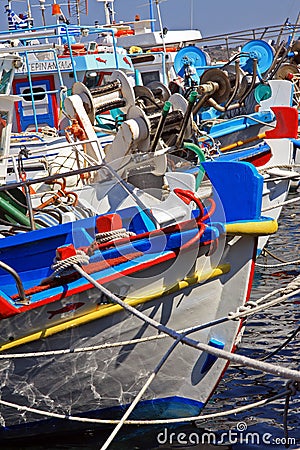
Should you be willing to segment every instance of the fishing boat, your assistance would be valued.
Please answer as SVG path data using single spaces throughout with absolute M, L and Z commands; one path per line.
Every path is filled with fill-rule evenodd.
M 188 335 L 213 347 L 233 352 L 241 332 L 241 320 L 228 320 L 229 314 L 245 304 L 249 299 L 254 270 L 258 236 L 273 233 L 277 228 L 276 221 L 261 216 L 263 178 L 250 163 L 241 162 L 202 163 L 210 184 L 205 183 L 196 196 L 192 190 L 182 188 L 182 179 L 195 179 L 195 175 L 180 172 L 180 163 L 174 156 L 165 154 L 165 176 L 173 166 L 173 177 L 169 176 L 169 191 L 165 189 L 158 195 L 134 186 L 128 176 L 125 182 L 119 174 L 132 174 L 133 169 L 153 173 L 153 167 L 158 167 L 153 154 L 132 153 L 123 163 L 102 161 L 98 164 L 34 180 L 29 179 L 1 185 L 1 293 L 0 297 L 1 337 L 1 396 L 0 405 L 1 423 L 0 434 L 1 442 L 74 428 L 74 422 L 65 418 L 76 416 L 74 420 L 117 419 L 132 404 L 155 366 L 170 350 L 172 339 L 159 331 L 161 325 Z M 226 362 L 189 347 L 176 346 L 133 412 L 141 418 L 187 417 L 199 413 L 205 405 L 226 368 Z M 6 111 L 6 126 L 2 135 L 2 146 L 8 145 L 15 98 L 1 95 L 1 110 Z M 87 144 L 88 152 L 101 153 L 96 140 L 87 142 L 83 141 L 72 146 Z M 79 105 L 80 97 L 75 94 L 69 97 L 66 106 L 69 111 Z M 54 183 L 51 200 L 43 195 L 49 191 L 49 183 Z M 6 169 L 5 158 L 2 162 L 3 177 Z M 143 136 L 136 134 L 136 142 Z
M 12 2 L 8 2 L 6 9 L 9 22 L 9 30 L 0 32 L 1 56 L 8 53 L 21 56 L 16 67 L 10 93 L 14 95 L 19 95 L 20 99 L 15 108 L 15 113 L 12 128 L 12 143 L 16 150 L 22 145 L 31 148 L 44 146 L 46 151 L 48 146 L 58 141 L 63 142 L 61 135 L 70 122 L 62 113 L 64 100 L 69 93 L 74 82 L 80 81 L 91 89 L 95 88 L 101 85 L 113 70 L 117 69 L 128 75 L 134 85 L 134 71 L 130 57 L 124 49 L 118 45 L 113 30 L 96 25 L 92 26 L 71 25 L 64 15 L 59 5 L 55 2 L 52 9 L 52 23 L 54 18 L 56 23 L 47 25 L 43 14 L 43 26 L 34 26 L 29 1 L 27 6 L 26 18 L 14 12 Z M 114 118 L 106 115 L 101 122 L 104 128 L 114 124 Z M 117 105 L 119 113 L 126 112 L 126 104 Z M 106 133 L 101 136 L 99 130 L 99 136 L 110 142 L 110 136 Z M 46 9 L 43 3 L 42 12 Z

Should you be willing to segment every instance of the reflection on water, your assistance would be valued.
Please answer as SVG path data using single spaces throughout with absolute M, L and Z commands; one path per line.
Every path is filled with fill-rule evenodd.
M 211 420 L 200 425 L 185 425 L 175 430 L 167 430 L 162 427 L 158 428 L 144 427 L 137 428 L 129 427 L 123 429 L 114 444 L 110 446 L 110 450 L 166 449 L 203 449 L 211 450 L 217 448 L 237 450 L 244 449 L 285 449 L 283 422 L 284 398 L 270 404 L 241 413 Z M 258 359 L 276 350 L 282 343 L 300 324 L 300 315 L 299 311 L 300 295 L 287 303 L 270 309 L 248 320 L 243 339 L 238 353 Z M 277 394 L 285 389 L 286 381 L 251 369 L 230 366 L 205 410 L 205 414 L 228 410 Z M 280 220 L 278 233 L 269 240 L 268 250 L 288 261 L 299 259 L 300 249 L 300 239 L 299 218 L 297 214 L 297 206 L 289 205 L 284 210 Z M 38 442 L 25 444 L 20 442 L 4 449 L 33 450 L 77 450 L 98 450 L 109 434 L 91 429 L 79 435 L 61 436 L 53 441 L 41 436 Z M 293 266 L 281 268 L 267 269 L 257 268 L 251 298 L 255 300 L 267 293 L 285 285 L 298 275 L 299 270 Z M 300 369 L 299 356 L 300 349 L 299 340 L 300 332 L 288 345 L 276 355 L 266 360 L 293 369 Z M 291 398 L 288 416 L 289 437 L 292 441 L 289 449 L 300 449 L 300 395 Z M 267 263 L 275 263 L 274 259 L 268 258 Z M 260 257 L 258 262 L 263 263 L 265 258 Z

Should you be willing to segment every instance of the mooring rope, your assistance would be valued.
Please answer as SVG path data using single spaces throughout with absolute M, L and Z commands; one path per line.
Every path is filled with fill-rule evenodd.
M 100 244 L 102 243 L 106 243 L 110 242 L 114 240 L 137 235 L 133 232 L 127 231 L 126 228 L 120 228 L 122 229 L 113 230 L 105 232 L 97 233 L 95 236 L 95 241 Z
M 268 249 L 266 248 L 264 248 L 261 253 L 261 256 L 267 257 L 265 256 L 269 255 L 273 258 L 283 263 L 285 263 L 289 262 L 284 259 L 276 255 Z
M 300 293 L 300 274 L 294 280 L 287 284 L 287 286 L 278 289 L 270 293 L 255 301 L 248 302 L 244 305 L 242 307 L 238 308 L 238 312 L 229 313 L 229 317 L 232 319 L 237 318 L 246 317 L 262 310 L 281 303 L 294 296 Z M 278 293 L 282 294 L 280 297 L 273 300 L 268 300 L 269 298 Z
M 255 301 L 250 300 L 243 305 L 237 308 L 235 312 L 230 311 L 228 315 L 199 325 L 176 331 L 172 330 L 179 335 L 188 335 L 226 322 L 232 320 L 237 320 L 252 315 L 261 310 L 285 301 L 289 298 L 294 296 L 299 292 L 298 288 L 300 285 L 300 275 L 283 288 L 279 288 L 267 294 Z M 34 357 L 40 357 L 53 356 L 72 353 L 88 352 L 95 351 L 128 345 L 133 345 L 166 338 L 170 336 L 168 333 L 163 332 L 163 333 L 142 338 L 138 338 L 130 340 L 117 342 L 107 343 L 85 347 L 75 347 L 64 349 L 53 350 L 37 352 L 18 353 L 0 354 L 0 359 L 16 359 Z M 271 297 L 280 293 L 285 295 L 272 301 L 271 305 L 268 301 L 260 306 L 260 305 Z M 71 263 L 65 265 L 65 270 L 69 269 L 70 265 L 74 265 L 72 256 L 63 261 Z M 105 294 L 110 297 L 111 292 L 107 290 Z M 122 301 L 127 308 L 131 308 L 128 304 Z M 83 272 L 86 279 L 87 277 L 87 272 Z M 116 300 L 121 301 L 117 296 Z M 96 281 L 91 278 L 94 282 L 98 284 Z M 101 289 L 105 289 L 103 285 Z
M 288 205 L 289 204 L 295 203 L 300 201 L 300 197 L 296 197 L 298 198 L 287 200 L 285 201 L 272 206 L 267 207 L 262 209 L 261 212 L 265 212 L 279 207 Z
M 284 433 L 285 443 L 286 441 L 285 447 L 289 449 L 289 443 L 288 445 L 289 440 L 288 423 L 288 413 L 290 401 L 291 396 L 296 394 L 296 393 L 298 389 L 298 384 L 294 382 L 290 381 L 287 384 L 288 389 L 289 387 L 289 391 L 286 395 L 284 411 L 283 418 Z
M 201 421 L 212 419 L 219 417 L 225 417 L 229 415 L 236 414 L 267 404 L 279 399 L 283 399 L 286 395 L 291 393 L 290 388 L 271 397 L 266 398 L 253 403 L 228 410 L 220 412 L 180 418 L 170 419 L 142 420 L 126 420 L 124 424 L 127 425 L 155 425 L 172 424 Z M 74 421 L 86 423 L 113 425 L 119 423 L 121 419 L 96 419 L 59 413 L 56 413 L 44 410 L 26 406 L 11 402 L 9 402 L 0 399 L 0 404 L 21 411 L 28 412 L 47 417 Z
M 290 336 L 277 348 L 272 352 L 268 354 L 261 358 L 259 359 L 262 360 L 262 361 L 270 358 L 274 356 L 287 346 L 292 340 L 300 331 L 300 326 L 295 330 L 294 330 Z
M 260 263 L 256 262 L 256 266 L 264 268 L 274 268 L 286 266 L 291 265 L 296 265 L 300 264 L 300 260 L 287 261 L 277 256 L 273 253 L 265 248 L 264 248 L 261 255 L 265 258 L 268 254 L 269 255 L 276 260 L 280 261 L 280 265 L 279 263 L 275 264 Z
M 235 413 L 268 403 L 275 399 L 281 398 L 282 394 L 242 407 L 225 412 L 185 418 L 169 419 L 145 421 L 128 420 L 128 418 L 163 365 L 180 341 L 187 345 L 212 354 L 215 356 L 269 373 L 296 381 L 300 382 L 300 372 L 294 370 L 255 360 L 244 356 L 238 355 L 219 349 L 214 348 L 206 344 L 187 338 L 187 333 L 179 333 L 150 318 L 135 308 L 129 305 L 96 281 L 79 266 L 73 262 L 73 267 L 76 271 L 115 303 L 124 308 L 127 312 L 131 313 L 151 326 L 175 339 L 175 340 L 148 378 L 146 382 L 130 406 L 126 411 L 121 420 L 97 419 L 91 419 L 49 412 L 0 400 L 0 404 L 17 409 L 51 417 L 95 423 L 117 424 L 117 425 L 100 450 L 106 450 L 124 424 L 162 424 L 186 422 L 218 417 L 220 415 L 226 415 Z M 276 292 L 286 293 L 280 300 L 289 295 L 296 295 L 288 291 L 298 286 L 300 282 L 300 275 L 299 280 L 295 280 L 284 288 L 276 290 Z M 293 392 L 290 388 L 283 393 L 289 398 L 295 393 L 298 387 L 298 383 L 293 383 Z M 260 300 L 268 298 L 274 294 L 274 292 L 263 297 Z M 244 314 L 248 311 L 240 311 L 239 314 Z
M 70 270 L 70 268 L 72 273 L 73 271 L 73 264 L 76 263 L 81 264 L 85 264 L 85 265 L 89 263 L 89 257 L 84 251 L 80 250 L 76 250 L 76 255 L 72 256 L 69 257 L 63 260 L 56 260 L 55 258 L 54 262 L 51 267 L 53 269 L 53 273 L 52 275 L 53 277 L 64 272 L 65 272 L 66 275 Z
M 269 264 L 257 263 L 256 261 L 255 265 L 258 267 L 265 268 L 277 268 L 292 265 L 298 265 L 300 264 L 300 260 L 295 260 L 291 261 L 288 261 L 283 263 Z
M 240 364 L 272 374 L 297 381 L 300 381 L 300 372 L 291 369 L 285 368 L 268 363 L 264 363 L 260 361 L 257 361 L 245 356 L 239 355 L 223 350 L 215 348 L 207 344 L 201 343 L 185 336 L 183 336 L 181 340 L 183 343 L 189 346 L 209 353 L 217 357 Z M 118 297 L 95 280 L 80 267 L 76 263 L 73 266 L 81 276 L 87 279 L 92 285 L 98 289 L 105 295 L 110 298 L 112 302 L 117 304 L 123 308 L 128 312 L 139 318 L 139 319 L 176 340 L 182 336 L 178 332 L 158 322 L 152 318 L 147 316 Z

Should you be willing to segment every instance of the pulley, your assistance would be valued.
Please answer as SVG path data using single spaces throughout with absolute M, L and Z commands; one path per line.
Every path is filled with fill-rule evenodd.
M 244 45 L 241 50 L 242 54 L 248 53 L 248 55 L 244 55 L 240 57 L 240 65 L 243 70 L 251 74 L 253 73 L 253 59 L 257 59 L 257 64 L 258 70 L 260 74 L 264 74 L 271 66 L 273 61 L 274 55 L 274 49 L 266 42 L 262 40 L 251 40 Z
M 108 84 L 94 88 L 89 90 L 82 82 L 75 82 L 72 87 L 72 95 L 79 95 L 81 98 L 85 109 L 92 124 L 94 124 L 95 116 L 111 109 L 119 108 L 122 112 L 126 113 L 131 105 L 134 105 L 135 99 L 135 94 L 125 74 L 121 71 L 115 70 L 110 77 L 110 81 Z
M 212 68 L 205 71 L 200 79 L 200 85 L 207 84 L 205 83 L 211 82 L 215 83 L 219 86 L 211 96 L 214 100 L 220 104 L 226 101 L 230 95 L 231 89 L 230 81 L 228 77 L 225 72 L 220 69 L 216 68 Z
M 199 83 L 200 77 L 209 63 L 209 58 L 207 54 L 203 51 L 197 47 L 192 46 L 188 46 L 181 49 L 176 55 L 174 59 L 174 67 L 175 71 L 180 77 L 185 78 L 188 76 L 197 84 Z
M 294 74 L 299 74 L 299 71 L 297 65 L 288 63 L 284 63 L 286 64 L 282 64 L 276 73 L 275 78 L 275 79 L 288 80 L 292 80 Z

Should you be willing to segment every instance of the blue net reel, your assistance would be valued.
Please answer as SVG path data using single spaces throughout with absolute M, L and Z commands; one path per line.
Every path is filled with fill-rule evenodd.
M 240 65 L 243 70 L 251 74 L 253 73 L 253 59 L 257 59 L 258 74 L 264 74 L 271 66 L 273 61 L 274 55 L 274 49 L 266 42 L 262 40 L 251 40 L 245 44 L 242 48 L 241 53 L 248 53 L 250 56 L 240 56 Z
M 174 61 L 174 67 L 175 71 L 180 77 L 185 78 L 188 76 L 196 83 L 199 84 L 200 78 L 208 64 L 208 58 L 207 54 L 200 49 L 196 47 L 192 46 L 188 46 L 181 49 L 176 55 Z

